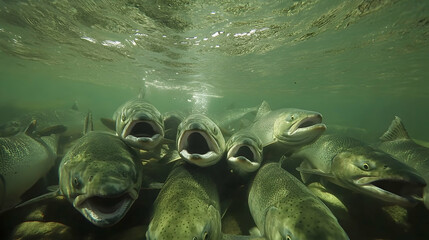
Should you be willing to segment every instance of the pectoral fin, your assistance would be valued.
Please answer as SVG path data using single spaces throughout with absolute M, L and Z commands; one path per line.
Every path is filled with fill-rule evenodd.
M 300 172 L 301 178 L 303 182 L 307 184 L 308 183 L 312 181 L 312 175 L 315 175 L 328 178 L 334 178 L 334 177 L 331 173 L 327 173 L 322 171 L 318 169 L 312 168 L 308 162 L 304 161 L 303 161 L 299 167 L 295 169 Z
M 62 195 L 59 189 L 57 188 L 55 191 L 44 194 L 34 198 L 26 201 L 22 203 L 14 207 L 17 208 L 25 206 L 31 204 L 48 199 L 57 197 Z

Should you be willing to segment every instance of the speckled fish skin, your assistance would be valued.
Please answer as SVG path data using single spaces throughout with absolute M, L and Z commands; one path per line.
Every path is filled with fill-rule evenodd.
M 161 190 L 154 204 L 154 213 L 146 234 L 146 240 L 165 240 L 176 239 L 183 240 L 187 239 L 192 240 L 201 240 L 208 239 L 217 240 L 222 238 L 219 199 L 216 185 L 207 172 L 207 168 L 202 168 L 186 163 L 179 163 L 172 171 Z
M 66 154 L 62 160 L 59 169 L 59 180 L 60 194 L 65 196 L 82 215 L 95 225 L 102 227 L 110 226 L 120 221 L 125 215 L 138 196 L 138 192 L 142 183 L 142 176 L 141 165 L 135 152 L 132 148 L 125 144 L 123 140 L 117 136 L 106 132 L 98 132 L 94 131 L 88 133 L 78 140 L 75 144 Z M 105 203 L 103 207 L 99 205 L 100 201 L 108 201 L 117 199 L 117 203 Z M 110 207 L 110 210 L 105 210 Z
M 181 122 L 178 128 L 176 144 L 177 144 L 177 149 L 181 157 L 186 161 L 192 164 L 202 167 L 210 166 L 216 164 L 224 155 L 225 149 L 226 147 L 225 140 L 218 126 L 207 116 L 200 114 L 191 114 Z M 204 145 L 201 143 L 204 141 Z
M 0 174 L 3 187 L 0 190 L 2 193 L 0 196 L 0 212 L 11 208 L 20 203 L 20 199 L 21 195 L 38 181 L 41 177 L 45 176 L 50 169 L 54 166 L 56 157 L 58 139 L 57 135 L 42 137 L 32 136 L 31 133 L 21 132 L 13 136 L 0 138 Z
M 304 145 L 312 143 L 319 138 L 326 129 L 326 127 L 322 122 L 322 115 L 316 112 L 292 108 L 284 108 L 272 111 L 267 103 L 263 102 L 260 107 L 254 123 L 250 126 L 250 130 L 260 138 L 264 147 L 269 146 L 278 150 L 280 149 L 282 153 L 279 155 L 287 154 Z
M 129 101 L 120 106 L 113 116 L 116 123 L 116 131 L 117 135 L 124 139 L 127 143 L 136 148 L 147 150 L 153 149 L 161 143 L 164 137 L 164 121 L 162 116 L 156 107 L 141 98 L 137 98 Z M 143 131 L 134 135 L 132 131 L 135 124 L 141 124 Z
M 409 136 L 400 118 L 396 116 L 387 130 L 380 139 L 382 141 L 378 144 L 378 148 L 390 154 L 400 161 L 416 169 L 420 173 L 427 183 L 429 182 L 429 149 L 414 142 Z M 424 193 L 424 203 L 427 209 L 429 209 L 429 186 L 426 186 Z
M 285 170 L 281 168 L 278 163 L 268 163 L 260 168 L 253 181 L 250 188 L 248 200 L 249 208 L 254 220 L 262 235 L 271 240 L 276 240 L 289 239 L 293 240 L 298 239 L 302 240 L 307 239 L 336 240 L 345 239 L 349 239 L 346 233 L 341 227 L 332 212 L 297 179 Z
M 331 135 L 323 135 L 315 142 L 306 146 L 294 153 L 291 157 L 301 159 L 304 163 L 309 165 L 304 168 L 301 165 L 301 173 L 306 173 L 305 170 L 315 171 L 316 176 L 318 173 L 325 179 L 345 188 L 377 198 L 383 201 L 410 207 L 418 202 L 411 196 L 417 194 L 421 195 L 422 190 L 426 183 L 417 171 L 403 163 L 395 159 L 386 153 L 371 147 L 356 139 L 340 135 Z M 402 190 L 393 192 L 383 184 L 376 184 L 381 182 L 385 183 L 394 184 Z
M 244 129 L 237 132 L 230 137 L 226 143 L 227 159 L 229 167 L 235 171 L 237 171 L 239 175 L 245 175 L 249 173 L 254 172 L 259 168 L 263 160 L 263 150 L 262 143 L 258 136 L 248 130 Z

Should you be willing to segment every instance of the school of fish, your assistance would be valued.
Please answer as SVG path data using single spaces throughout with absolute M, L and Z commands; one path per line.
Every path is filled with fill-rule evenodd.
M 146 226 L 142 239 L 152 240 L 175 239 L 183 240 L 258 239 L 280 240 L 315 239 L 390 239 L 390 235 L 380 236 L 367 233 L 360 235 L 359 226 L 365 224 L 366 215 L 362 214 L 363 221 L 355 214 L 362 209 L 362 202 L 369 202 L 373 210 L 400 209 L 386 215 L 394 221 L 398 210 L 412 219 L 413 211 L 423 211 L 429 218 L 429 149 L 420 145 L 411 139 L 399 117 L 395 118 L 378 142 L 366 143 L 340 132 L 326 133 L 327 126 L 323 123 L 322 114 L 314 111 L 292 108 L 272 109 L 265 100 L 258 106 L 225 111 L 224 115 L 211 116 L 205 113 L 162 112 L 140 95 L 118 107 L 111 118 L 100 118 L 107 130 L 95 130 L 91 112 L 85 114 L 76 107 L 65 109 L 28 114 L 0 125 L 0 216 L 16 211 L 23 211 L 53 198 L 62 198 L 80 214 L 85 223 L 103 229 L 115 227 L 126 221 L 130 211 L 135 211 L 135 204 L 148 198 L 147 191 L 157 191 L 146 219 L 141 220 Z M 252 224 L 247 229 L 233 210 L 237 204 L 245 208 Z M 401 236 L 424 240 L 429 234 L 428 229 L 413 236 L 407 229 Z M 240 230 L 234 233 L 224 232 L 225 225 L 232 224 L 230 219 L 235 219 L 233 223 L 240 226 Z M 380 221 L 373 229 L 380 228 L 384 224 Z M 48 172 L 56 176 L 47 181 Z M 34 190 L 42 182 L 49 182 Z M 237 197 L 241 191 L 243 196 Z

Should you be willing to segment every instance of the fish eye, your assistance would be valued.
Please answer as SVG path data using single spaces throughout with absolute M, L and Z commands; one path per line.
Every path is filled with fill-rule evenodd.
M 294 120 L 295 118 L 295 116 L 293 115 L 289 115 L 286 117 L 286 121 L 289 122 Z
M 76 177 L 74 177 L 72 182 L 74 187 L 76 188 L 80 188 L 81 186 L 79 179 Z
M 122 121 L 124 122 L 126 120 L 126 116 L 125 113 L 122 113 L 121 120 Z
M 363 169 L 365 170 L 369 170 L 370 166 L 369 168 L 369 165 L 366 163 L 363 164 Z
M 216 127 L 213 128 L 213 133 L 216 134 L 218 134 L 218 131 Z

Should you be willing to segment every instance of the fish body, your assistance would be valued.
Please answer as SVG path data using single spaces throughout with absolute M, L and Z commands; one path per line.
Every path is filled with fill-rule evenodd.
M 45 129 L 53 126 L 62 125 L 66 127 L 66 131 L 63 132 L 59 135 L 62 137 L 68 137 L 77 138 L 82 135 L 82 130 L 84 123 L 85 114 L 77 110 L 77 108 L 72 108 L 68 109 L 60 109 L 41 111 L 28 113 L 23 115 L 18 118 L 8 122 L 0 126 L 0 136 L 11 136 L 24 131 L 32 120 L 37 120 L 37 129 Z
M 119 107 L 117 111 L 114 113 L 113 118 L 115 121 L 115 128 L 117 135 L 124 139 L 127 143 L 136 148 L 146 150 L 151 150 L 158 146 L 162 141 L 164 137 L 164 121 L 160 112 L 151 104 L 141 98 L 137 98 L 129 101 Z
M 224 111 L 218 115 L 216 115 L 215 119 L 219 126 L 223 132 L 231 133 L 232 134 L 251 125 L 255 118 L 257 113 L 258 107 L 249 107 L 247 108 L 235 108 L 229 109 Z
M 405 206 L 417 204 L 414 195 L 421 195 L 422 188 L 427 184 L 417 171 L 403 163 L 395 159 L 386 153 L 379 150 L 375 149 L 356 139 L 339 135 L 323 135 L 315 142 L 298 150 L 290 157 L 301 159 L 302 164 L 299 169 L 305 181 L 305 174 L 314 174 L 345 188 L 368 195 L 386 202 L 389 202 Z
M 414 142 L 409 136 L 407 131 L 404 126 L 399 117 L 395 116 L 395 118 L 392 122 L 387 131 L 380 138 L 381 142 L 376 146 L 380 149 L 388 153 L 393 156 L 400 161 L 416 169 L 428 183 L 429 181 L 429 149 Z M 424 191 L 424 201 L 425 207 L 429 209 L 429 187 L 426 187 Z
M 346 233 L 341 227 L 332 212 L 315 196 L 311 192 L 305 185 L 285 170 L 281 168 L 278 163 L 267 163 L 259 169 L 250 187 L 248 202 L 251 214 L 261 234 L 270 240 L 293 239 L 330 239 L 334 240 L 345 239 L 349 239 Z
M 142 166 L 134 149 L 128 146 L 122 139 L 115 135 L 107 132 L 90 131 L 77 141 L 71 149 L 67 152 L 63 158 L 59 168 L 59 195 L 65 196 L 82 215 L 92 223 L 97 226 L 104 227 L 114 225 L 122 219 L 137 198 L 142 182 Z
M 239 173 L 239 175 L 255 172 L 260 166 L 262 162 L 263 158 L 263 150 L 262 143 L 258 136 L 252 132 L 244 129 L 237 132 L 231 136 L 228 140 L 226 144 L 227 158 L 228 164 L 230 168 Z
M 272 111 L 267 102 L 263 102 L 259 108 L 255 121 L 250 127 L 250 131 L 257 135 L 261 140 L 264 147 L 270 146 L 280 151 L 281 155 L 289 153 L 302 146 L 314 142 L 326 130 L 326 126 L 322 122 L 322 115 L 316 112 L 299 109 L 289 108 L 284 108 Z
M 181 157 L 186 161 L 192 164 L 202 167 L 210 166 L 215 164 L 223 157 L 225 150 L 225 140 L 219 128 L 211 119 L 204 115 L 200 114 L 191 114 L 179 125 L 178 130 L 176 143 L 177 145 L 177 149 Z
M 206 170 L 190 164 L 184 163 L 179 163 L 172 171 L 163 186 L 154 204 L 154 212 L 146 234 L 146 240 L 152 240 L 175 239 L 201 239 L 199 240 L 209 239 L 218 240 L 222 238 L 221 229 L 221 222 L 219 198 L 216 185 Z
M 35 135 L 35 132 L 30 127 L 35 127 L 35 121 L 33 121 L 28 129 L 12 136 L 0 138 L 0 194 L 0 212 L 9 209 L 20 203 L 22 194 L 31 187 L 41 178 L 47 174 L 50 169 L 54 166 L 57 155 L 58 135 L 40 137 Z

